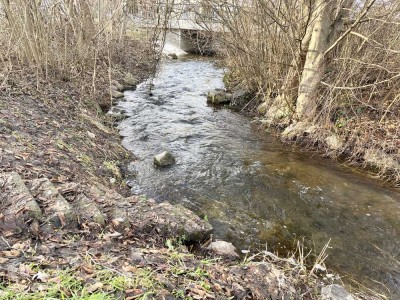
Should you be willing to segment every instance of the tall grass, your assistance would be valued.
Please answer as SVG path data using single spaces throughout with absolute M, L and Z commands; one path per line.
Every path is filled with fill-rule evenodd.
M 334 156 L 345 154 L 351 163 L 374 166 L 379 171 L 379 175 L 400 185 L 400 4 L 397 0 L 379 0 L 373 1 L 363 0 L 361 1 L 328 1 L 337 4 L 352 3 L 349 9 L 334 13 L 332 20 L 342 13 L 343 27 L 332 30 L 332 34 L 336 33 L 341 37 L 324 56 L 324 68 L 315 101 L 317 113 L 312 115 L 313 128 L 297 135 L 298 140 L 305 141 L 315 147 L 326 149 L 328 154 Z M 268 0 L 230 1 L 230 7 L 217 0 L 209 1 L 205 0 L 218 16 L 225 28 L 223 54 L 235 80 L 248 89 L 259 94 L 267 108 L 267 118 L 274 118 L 271 123 L 282 128 L 299 121 L 295 113 L 308 46 L 315 18 L 313 18 L 313 1 L 293 0 L 282 1 Z M 340 145 L 334 149 L 328 148 L 326 140 L 333 132 L 340 141 Z M 270 109 L 275 106 L 283 107 L 282 111 Z
M 67 79 L 77 76 L 88 69 L 95 68 L 96 60 L 100 55 L 105 55 L 112 49 L 120 45 L 123 35 L 125 15 L 124 10 L 124 1 L 88 0 L 84 1 L 62 0 L 58 1 L 20 0 L 0 0 L 2 13 L 1 17 L 2 31 L 0 36 L 3 46 L 5 41 L 9 41 L 9 53 L 13 60 L 22 63 L 26 63 L 42 74 L 48 76 L 50 72 L 55 72 Z

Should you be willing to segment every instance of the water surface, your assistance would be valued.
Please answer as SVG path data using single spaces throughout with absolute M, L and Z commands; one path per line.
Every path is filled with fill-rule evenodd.
M 140 85 L 136 91 L 126 93 L 126 101 L 119 104 L 128 116 L 119 126 L 124 146 L 132 151 L 139 159 L 129 167 L 136 176 L 131 177 L 132 191 L 138 194 L 145 194 L 159 201 L 167 200 L 174 203 L 181 203 L 207 219 L 215 226 L 215 237 L 233 242 L 238 249 L 266 249 L 283 252 L 292 245 L 294 240 L 303 238 L 319 250 L 331 239 L 328 262 L 329 266 L 343 273 L 348 273 L 363 281 L 376 280 L 386 285 L 393 299 L 400 299 L 400 194 L 396 190 L 380 187 L 377 182 L 357 174 L 333 161 L 283 145 L 272 135 L 267 133 L 248 118 L 227 109 L 216 109 L 206 105 L 206 92 L 215 88 L 222 88 L 223 70 L 214 66 L 213 61 L 198 59 L 165 62 L 155 80 L 151 95 L 148 82 Z M 176 158 L 177 164 L 167 169 L 154 168 L 153 155 L 165 150 L 171 151 Z

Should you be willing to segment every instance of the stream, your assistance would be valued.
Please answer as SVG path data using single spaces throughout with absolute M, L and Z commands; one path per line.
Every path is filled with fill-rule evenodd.
M 138 159 L 128 167 L 132 175 L 129 183 L 134 194 L 142 194 L 160 201 L 179 203 L 208 219 L 214 228 L 214 237 L 232 242 L 239 251 L 246 249 L 275 251 L 284 255 L 294 247 L 295 240 L 303 240 L 319 252 L 330 239 L 327 266 L 331 269 L 390 295 L 394 299 L 400 299 L 400 194 L 397 190 L 380 186 L 379 182 L 359 174 L 337 162 L 282 144 L 273 134 L 269 134 L 258 124 L 252 123 L 250 118 L 225 108 L 219 109 L 206 105 L 206 93 L 210 90 L 223 87 L 223 69 L 216 67 L 212 60 L 203 58 L 164 61 L 159 73 L 153 81 L 154 86 L 149 96 L 149 83 L 143 83 L 134 91 L 125 92 L 125 101 L 118 104 L 116 108 L 124 111 L 128 117 L 119 124 L 124 146 L 133 152 Z M 153 156 L 167 149 L 176 157 L 176 164 L 166 169 L 156 168 L 153 163 Z

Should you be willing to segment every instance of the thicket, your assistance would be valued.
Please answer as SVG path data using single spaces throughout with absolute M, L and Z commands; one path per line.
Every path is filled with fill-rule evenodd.
M 28 83 L 42 89 L 44 83 L 50 83 L 54 81 L 60 81 L 77 83 L 94 98 L 104 96 L 112 79 L 123 73 L 137 68 L 137 64 L 153 59 L 154 43 L 154 32 L 147 34 L 139 33 L 135 29 L 130 16 L 132 1 L 85 0 L 81 1 L 69 0 L 0 0 L 0 89 L 4 91 L 14 84 L 13 81 L 23 81 L 23 77 L 29 78 L 34 77 L 37 81 Z M 16 84 L 25 84 L 21 82 Z
M 400 2 L 395 0 L 282 0 L 216 1 L 206 0 L 204 6 L 215 14 L 223 26 L 223 54 L 232 73 L 229 79 L 259 95 L 263 103 L 258 107 L 268 124 L 284 129 L 283 137 L 303 142 L 324 150 L 328 155 L 335 156 L 345 155 L 350 163 L 375 167 L 380 176 L 399 184 L 400 180 Z

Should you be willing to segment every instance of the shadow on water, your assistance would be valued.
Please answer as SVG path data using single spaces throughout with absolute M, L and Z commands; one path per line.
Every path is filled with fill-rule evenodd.
M 127 111 L 128 117 L 119 126 L 124 146 L 132 151 L 140 159 L 129 166 L 134 175 L 131 179 L 132 191 L 139 194 L 145 194 L 159 201 L 166 200 L 184 205 L 202 216 L 207 216 L 214 227 L 216 237 L 233 242 L 238 249 L 263 249 L 268 248 L 282 253 L 288 250 L 295 240 L 303 238 L 319 251 L 332 238 L 328 261 L 330 267 L 372 284 L 372 280 L 379 281 L 386 285 L 394 298 L 400 298 L 400 195 L 398 191 L 381 187 L 374 181 L 355 174 L 348 169 L 336 163 L 308 153 L 301 153 L 285 145 L 250 122 L 248 118 L 227 109 L 217 110 L 206 105 L 206 91 L 223 87 L 222 78 L 223 70 L 214 66 L 213 61 L 201 59 L 166 61 L 154 82 L 154 88 L 149 96 L 147 83 L 140 85 L 136 91 L 126 93 L 126 101 L 120 103 L 119 107 Z M 168 149 L 175 155 L 177 163 L 169 169 L 158 169 L 153 166 L 153 155 Z

